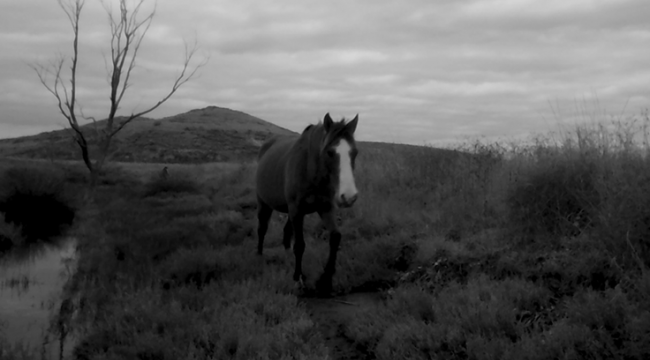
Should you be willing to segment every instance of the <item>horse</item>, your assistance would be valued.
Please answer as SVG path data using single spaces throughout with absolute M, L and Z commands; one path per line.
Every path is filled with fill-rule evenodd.
M 327 112 L 321 123 L 308 125 L 299 136 L 274 137 L 265 142 L 260 149 L 258 156 L 258 166 L 256 174 L 256 188 L 258 207 L 258 254 L 262 256 L 264 239 L 272 212 L 276 211 L 288 214 L 288 218 L 283 230 L 283 247 L 288 251 L 291 245 L 291 238 L 294 237 L 294 247 L 295 265 L 293 280 L 303 286 L 302 260 L 305 247 L 303 228 L 304 216 L 315 212 L 319 214 L 323 224 L 329 232 L 329 256 L 323 273 L 316 284 L 317 289 L 326 292 L 331 292 L 336 260 L 341 238 L 341 234 L 336 225 L 335 214 L 339 207 L 351 207 L 357 199 L 358 194 L 353 173 L 358 152 L 354 136 L 358 120 L 358 114 L 346 124 L 345 119 L 335 123 Z

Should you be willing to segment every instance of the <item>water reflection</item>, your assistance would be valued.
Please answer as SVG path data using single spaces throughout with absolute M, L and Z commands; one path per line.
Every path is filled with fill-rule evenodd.
M 66 239 L 56 244 L 40 244 L 40 246 L 32 246 L 27 250 L 20 250 L 7 255 L 0 259 L 0 336 L 10 343 L 21 342 L 30 348 L 42 346 L 48 328 L 50 315 L 58 310 L 63 286 L 67 280 L 72 275 L 76 243 L 73 239 Z M 46 347 L 49 353 L 51 347 L 58 349 L 58 344 L 52 344 Z

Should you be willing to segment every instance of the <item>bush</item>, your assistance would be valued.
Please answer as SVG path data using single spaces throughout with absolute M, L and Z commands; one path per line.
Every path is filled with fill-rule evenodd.
M 623 268 L 640 270 L 650 265 L 650 162 L 648 140 L 650 136 L 650 120 L 646 112 L 640 122 L 636 119 L 609 124 L 581 125 L 557 138 L 539 138 L 532 147 L 516 149 L 508 164 L 510 173 L 514 175 L 506 198 L 511 221 L 519 232 L 528 236 L 545 235 L 547 239 L 558 240 L 570 236 L 585 235 L 594 243 L 605 245 L 606 251 L 617 259 Z
M 37 240 L 47 240 L 62 233 L 64 226 L 71 225 L 75 215 L 74 201 L 67 188 L 62 173 L 51 168 L 15 167 L 7 170 L 0 180 L 0 212 L 4 212 L 4 221 L 21 227 L 23 236 L 27 242 L 33 242 Z
M 565 309 L 566 317 L 557 321 L 540 334 L 532 334 L 525 336 L 522 340 L 510 346 L 507 353 L 503 358 L 512 359 L 547 359 L 570 358 L 609 359 L 646 359 L 650 354 L 650 347 L 646 341 L 650 332 L 650 313 L 646 312 L 639 313 L 635 305 L 631 304 L 619 290 L 609 290 L 603 293 L 598 293 L 590 291 L 580 293 L 565 303 Z
M 541 328 L 540 322 L 545 319 L 535 315 L 543 312 L 550 304 L 551 294 L 544 289 L 521 280 L 511 280 L 496 282 L 483 277 L 476 277 L 469 280 L 467 285 L 451 284 L 437 295 L 433 295 L 415 287 L 409 286 L 396 289 L 391 299 L 374 314 L 363 313 L 352 319 L 346 328 L 346 335 L 365 346 L 379 359 L 408 358 L 443 358 L 450 359 L 473 358 L 491 358 L 485 354 L 491 354 L 492 358 L 500 358 L 512 343 L 518 341 L 529 331 Z
M 334 280 L 344 292 L 357 291 L 374 291 L 387 288 L 396 283 L 398 278 L 398 272 L 407 270 L 414 260 L 417 250 L 417 246 L 413 240 L 401 234 L 393 236 L 384 236 L 371 241 L 363 240 L 358 240 L 345 245 L 339 252 L 337 264 L 337 275 Z M 324 256 L 323 261 L 327 258 L 326 252 L 320 252 Z
M 20 246 L 24 241 L 22 233 L 22 229 L 18 226 L 5 222 L 4 215 L 0 212 L 0 255 L 15 246 Z
M 627 268 L 634 268 L 639 271 L 639 266 L 644 267 L 650 266 L 650 158 L 628 153 L 619 155 L 611 161 L 608 171 L 601 179 L 600 188 L 604 199 L 599 212 L 599 220 L 597 226 L 596 237 L 605 243 L 609 251 L 617 256 Z
M 600 200 L 595 181 L 597 173 L 595 164 L 589 159 L 576 155 L 556 154 L 553 150 L 546 154 L 546 149 L 540 148 L 541 157 L 528 160 L 537 162 L 520 175 L 517 183 L 512 187 L 507 199 L 512 223 L 519 227 L 524 233 L 545 234 L 556 236 L 576 236 L 595 221 Z

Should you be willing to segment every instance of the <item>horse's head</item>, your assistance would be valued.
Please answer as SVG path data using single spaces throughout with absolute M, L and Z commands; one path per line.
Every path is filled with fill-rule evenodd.
M 358 120 L 358 114 L 354 119 L 347 123 L 343 119 L 339 122 L 334 122 L 328 113 L 324 118 L 323 125 L 325 133 L 321 146 L 321 159 L 324 171 L 327 171 L 334 194 L 334 200 L 338 206 L 345 207 L 349 207 L 356 201 L 358 192 L 356 186 L 354 176 L 355 159 L 358 153 L 354 136 Z

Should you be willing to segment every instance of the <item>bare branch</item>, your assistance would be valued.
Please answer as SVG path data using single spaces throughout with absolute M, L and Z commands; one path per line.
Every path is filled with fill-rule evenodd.
M 70 81 L 69 88 L 63 78 L 63 67 L 66 62 L 65 57 L 61 57 L 47 66 L 39 65 L 29 65 L 36 72 L 40 82 L 55 98 L 60 112 L 66 119 L 70 127 L 73 131 L 75 141 L 79 145 L 82 152 L 82 156 L 88 168 L 92 174 L 93 168 L 88 153 L 88 145 L 85 137 L 77 121 L 76 114 L 77 103 L 76 102 L 76 73 L 78 57 L 79 22 L 81 13 L 85 3 L 85 0 L 77 0 L 71 1 L 57 0 L 59 5 L 66 15 L 73 31 L 73 54 L 71 58 L 70 75 Z M 51 83 L 49 79 L 50 75 L 54 76 Z
M 57 105 L 61 114 L 65 117 L 71 127 L 78 136 L 83 136 L 73 112 L 74 108 L 70 105 L 70 101 L 68 98 L 68 92 L 62 81 L 61 72 L 65 60 L 62 58 L 48 67 L 41 65 L 28 64 L 35 71 L 42 85 L 54 96 L 57 101 Z M 54 86 L 49 85 L 47 78 L 49 73 L 52 73 L 54 77 Z M 63 89 L 65 99 L 62 99 L 59 89 L 60 85 Z
M 51 72 L 48 67 L 46 67 L 40 64 L 28 64 L 36 73 L 42 85 L 55 97 L 57 101 L 57 105 L 60 111 L 65 118 L 69 120 L 69 115 L 64 109 L 61 97 L 58 91 L 58 85 L 60 74 L 60 70 L 62 66 L 64 60 L 62 58 L 60 61 L 60 65 L 54 67 L 55 71 L 54 72 L 55 79 L 54 82 L 54 86 L 50 86 L 48 80 L 48 76 Z
M 125 92 L 129 85 L 129 81 L 131 74 L 131 72 L 135 66 L 137 54 L 140 48 L 141 43 L 149 29 L 155 12 L 155 9 L 150 15 L 141 22 L 134 25 L 130 32 L 131 34 L 135 35 L 139 28 L 143 27 L 144 25 L 144 29 L 140 35 L 136 37 L 132 55 L 130 59 L 128 68 L 125 75 L 123 85 L 117 100 L 118 105 L 121 101 Z M 135 11 L 130 21 L 133 21 L 136 13 Z M 139 7 L 142 2 L 140 2 Z
M 205 60 L 200 63 L 190 70 L 189 67 L 192 60 L 198 50 L 196 40 L 190 49 L 185 41 L 185 58 L 181 72 L 176 79 L 169 92 L 160 100 L 154 105 L 147 109 L 137 113 L 133 113 L 112 132 L 110 136 L 113 136 L 129 123 L 133 120 L 149 113 L 157 108 L 168 100 L 181 86 L 194 77 L 194 76 L 199 69 L 206 65 L 210 58 L 206 56 Z
M 81 105 L 79 105 L 78 108 L 79 108 L 79 112 L 82 118 L 87 121 L 89 120 L 92 121 L 93 125 L 93 129 L 95 130 L 95 135 L 98 136 L 100 135 L 100 131 L 97 125 L 97 121 L 95 117 L 91 116 L 86 116 Z
M 110 31 L 110 60 L 104 54 L 104 62 L 110 88 L 110 108 L 108 116 L 101 130 L 95 117 L 85 115 L 83 107 L 77 99 L 77 66 L 79 57 L 79 29 L 81 12 L 85 4 L 85 0 L 56 0 L 66 15 L 73 31 L 72 52 L 69 65 L 70 77 L 64 76 L 64 65 L 68 64 L 67 59 L 62 57 L 48 66 L 38 65 L 30 65 L 43 85 L 55 98 L 60 112 L 67 120 L 75 139 L 81 150 L 83 159 L 93 177 L 100 170 L 107 157 L 113 136 L 123 129 L 131 121 L 154 110 L 167 101 L 181 86 L 194 77 L 197 71 L 207 63 L 209 57 L 195 66 L 191 66 L 197 50 L 196 41 L 192 47 L 185 43 L 185 57 L 180 74 L 176 77 L 168 93 L 152 106 L 143 111 L 133 113 L 114 128 L 116 113 L 131 83 L 131 77 L 143 41 L 151 25 L 156 9 L 142 18 L 139 18 L 145 0 L 135 0 L 133 7 L 128 0 L 119 0 L 119 11 L 113 12 L 108 2 L 101 1 L 108 16 Z M 78 122 L 78 116 L 83 119 L 92 121 L 98 137 L 99 147 L 97 159 L 91 163 L 87 140 Z
M 112 56 L 111 60 L 112 68 L 110 78 L 110 85 L 111 87 L 110 98 L 111 105 L 106 128 L 107 136 L 111 137 L 114 118 L 126 90 L 129 86 L 129 81 L 132 69 L 135 67 L 135 61 L 141 43 L 146 34 L 155 13 L 154 11 L 140 21 L 137 18 L 144 0 L 140 0 L 130 14 L 125 0 L 121 0 L 120 4 L 119 21 L 110 12 L 109 17 L 111 24 L 112 31 L 111 44 L 111 52 Z M 138 32 L 144 25 L 144 30 L 140 35 Z M 126 71 L 124 66 L 129 58 Z M 132 54 L 129 56 L 129 50 L 133 50 Z

